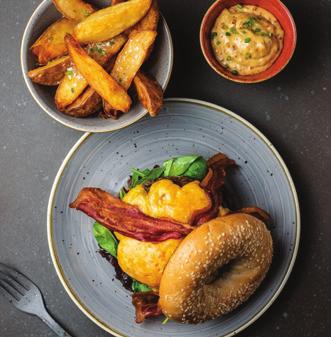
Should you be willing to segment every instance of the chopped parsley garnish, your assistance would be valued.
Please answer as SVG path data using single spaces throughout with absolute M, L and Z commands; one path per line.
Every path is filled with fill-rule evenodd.
M 243 7 L 243 5 L 241 4 L 237 4 L 236 7 L 238 9 L 242 9 Z
M 245 38 L 244 42 L 246 43 L 250 43 L 251 42 L 251 38 L 247 37 L 248 38 Z
M 104 44 L 107 46 L 111 46 L 115 44 L 115 43 L 113 39 L 108 41 Z
M 73 69 L 72 71 L 72 67 L 71 69 L 67 69 L 66 74 L 65 72 L 66 76 L 73 76 L 74 74 Z
M 86 17 L 90 15 L 91 13 L 91 12 L 87 10 L 83 10 L 83 15 Z
M 230 71 L 232 72 L 231 73 L 234 75 L 238 75 L 238 71 L 234 69 Z
M 226 59 L 227 61 L 231 61 L 232 59 L 232 57 L 231 56 L 227 56 Z
M 256 21 L 257 20 L 253 17 L 249 17 L 249 19 L 243 23 L 244 28 L 252 28 L 254 25 Z
M 215 31 L 211 32 L 211 39 L 213 39 L 217 36 L 217 32 L 213 32 Z
M 106 55 L 106 51 L 101 47 L 97 46 L 93 47 L 90 47 L 89 49 L 89 53 L 97 53 L 103 56 Z
M 252 57 L 251 53 L 246 53 L 245 55 L 245 59 L 250 59 Z
M 104 49 L 97 47 L 97 52 L 101 55 L 105 55 L 106 53 Z
M 231 33 L 230 32 L 226 32 L 225 35 L 227 36 L 231 36 Z
M 257 29 L 254 29 L 255 34 L 256 33 L 261 32 L 261 29 L 259 28 L 255 28 Z
M 219 41 L 217 41 L 216 44 L 219 45 L 222 43 Z
M 72 94 L 73 92 L 74 94 L 75 90 L 72 86 L 71 91 Z
M 266 37 L 270 37 L 270 38 L 274 35 L 272 33 L 268 32 L 263 32 L 262 31 L 261 36 Z
M 238 33 L 236 27 L 231 27 L 230 30 L 231 33 L 237 34 Z

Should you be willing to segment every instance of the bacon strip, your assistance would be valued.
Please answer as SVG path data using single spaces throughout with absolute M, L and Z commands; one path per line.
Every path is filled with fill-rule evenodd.
M 266 224 L 270 224 L 271 220 L 271 216 L 264 210 L 258 207 L 254 206 L 249 206 L 251 207 L 245 207 L 233 213 L 245 213 L 253 216 L 264 222 Z
M 199 211 L 194 215 L 194 219 L 192 225 L 198 226 L 214 218 L 218 215 L 219 208 L 222 202 L 221 189 L 224 185 L 225 181 L 226 171 L 230 166 L 236 166 L 235 160 L 229 159 L 224 153 L 218 153 L 210 158 L 207 163 L 209 168 L 208 172 L 206 176 L 200 184 L 200 185 L 209 195 L 212 201 L 212 207 L 204 211 Z
M 160 306 L 158 304 L 159 297 L 157 293 L 156 293 L 152 291 L 150 292 L 138 292 L 133 294 L 132 297 L 132 304 L 134 305 L 136 312 L 136 323 L 141 323 L 146 319 L 152 317 L 156 317 L 162 315 L 162 311 Z
M 74 202 L 69 206 L 83 212 L 111 230 L 116 231 L 122 234 L 136 239 L 141 241 L 154 242 L 159 242 L 171 239 L 179 239 L 185 237 L 193 228 L 189 226 L 169 219 L 157 219 L 144 214 L 136 207 L 125 203 L 119 199 L 104 191 L 98 188 L 83 188 Z

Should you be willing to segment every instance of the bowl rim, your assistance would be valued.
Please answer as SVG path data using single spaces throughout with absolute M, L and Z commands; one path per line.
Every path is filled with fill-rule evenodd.
M 295 22 L 293 17 L 290 11 L 286 5 L 280 0 L 275 0 L 280 6 L 288 18 L 291 23 L 291 26 L 293 30 L 293 42 L 291 46 L 291 52 L 288 58 L 280 68 L 275 72 L 268 75 L 264 77 L 258 78 L 254 80 L 242 80 L 239 78 L 232 77 L 221 71 L 212 64 L 211 59 L 207 54 L 206 49 L 204 46 L 204 43 L 206 39 L 203 33 L 203 29 L 206 24 L 210 14 L 214 11 L 219 3 L 225 0 L 215 0 L 210 6 L 205 13 L 201 22 L 200 26 L 199 37 L 200 43 L 200 47 L 205 59 L 209 65 L 216 73 L 225 78 L 233 82 L 245 84 L 261 83 L 272 78 L 281 72 L 285 68 L 292 58 L 294 54 L 296 48 L 297 40 L 297 31 Z M 240 0 L 238 2 L 239 5 L 241 3 Z M 268 69 L 272 66 L 271 65 Z
M 266 144 L 275 156 L 283 170 L 289 184 L 292 194 L 294 202 L 296 219 L 295 220 L 296 232 L 294 245 L 291 258 L 284 276 L 274 294 L 261 310 L 245 323 L 236 329 L 226 335 L 218 337 L 230 337 L 235 335 L 247 328 L 265 313 L 271 306 L 278 297 L 285 286 L 292 271 L 297 257 L 299 247 L 301 231 L 301 220 L 300 207 L 297 192 L 291 175 L 283 159 L 277 150 L 265 135 L 258 129 L 248 121 L 230 110 L 218 105 L 201 100 L 186 98 L 167 98 L 164 102 L 173 102 L 197 104 L 205 107 L 212 108 L 217 113 L 223 113 L 235 119 L 249 128 Z M 53 237 L 53 205 L 55 200 L 55 196 L 64 171 L 73 156 L 80 147 L 93 133 L 87 132 L 80 137 L 67 154 L 58 170 L 52 186 L 49 198 L 47 210 L 47 235 L 48 245 L 53 265 L 62 285 L 71 299 L 76 305 L 87 317 L 104 330 L 118 337 L 132 337 L 122 334 L 115 330 L 106 323 L 94 315 L 87 306 L 83 304 L 79 297 L 72 288 L 69 281 L 66 278 L 58 258 L 56 247 Z
M 35 9 L 29 19 L 24 29 L 21 41 L 20 54 L 20 59 L 21 69 L 25 83 L 29 92 L 35 101 L 44 112 L 45 112 L 52 118 L 61 124 L 76 131 L 99 133 L 110 132 L 122 129 L 133 124 L 148 114 L 147 109 L 143 108 L 142 112 L 137 115 L 137 116 L 118 126 L 111 126 L 107 128 L 98 129 L 101 127 L 95 126 L 79 126 L 77 121 L 76 125 L 72 125 L 72 122 L 66 120 L 56 114 L 58 111 L 49 107 L 35 90 L 34 86 L 38 84 L 33 83 L 27 75 L 28 69 L 26 56 L 30 49 L 27 42 L 27 37 L 33 28 L 33 24 L 38 17 L 40 12 L 48 6 L 52 4 L 52 0 L 43 0 Z M 160 24 L 162 24 L 168 38 L 167 37 L 169 48 L 169 62 L 168 69 L 166 73 L 165 81 L 161 88 L 165 91 L 172 75 L 174 60 L 174 49 L 171 31 L 162 13 L 160 13 Z

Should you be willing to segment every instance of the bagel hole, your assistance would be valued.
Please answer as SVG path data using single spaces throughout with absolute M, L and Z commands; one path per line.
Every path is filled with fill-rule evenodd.
M 226 264 L 218 268 L 215 272 L 211 274 L 207 280 L 206 284 L 211 284 L 217 280 L 224 277 L 227 273 L 231 272 L 232 269 L 235 263 L 236 259 L 233 259 Z

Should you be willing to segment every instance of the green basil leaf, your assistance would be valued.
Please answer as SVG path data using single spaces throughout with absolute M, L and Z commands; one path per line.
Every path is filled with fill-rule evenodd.
M 207 164 L 203 157 L 195 155 L 187 155 L 174 158 L 167 160 L 163 163 L 161 167 L 157 167 L 152 169 L 146 169 L 142 170 L 136 169 L 132 169 L 131 177 L 131 181 L 129 185 L 129 189 L 133 188 L 148 181 L 154 181 L 161 177 L 182 176 L 186 176 L 195 179 L 202 180 L 207 172 Z M 124 197 L 123 190 L 120 194 L 120 198 Z
M 150 287 L 136 280 L 133 280 L 132 284 L 132 288 L 133 292 L 147 292 L 153 290 Z
M 157 179 L 163 175 L 164 171 L 164 167 L 160 166 L 162 167 L 157 167 L 151 170 L 149 174 L 144 178 L 144 182 L 147 181 L 152 181 Z
M 161 165 L 164 167 L 164 176 L 169 176 L 170 174 L 171 168 L 174 161 L 174 159 L 170 159 L 166 161 Z
M 147 181 L 152 181 L 157 179 L 162 176 L 164 169 L 163 167 L 156 167 L 156 168 L 149 170 L 151 169 L 146 169 L 142 171 L 138 169 L 132 169 L 132 175 L 131 182 L 129 187 L 130 189 L 140 184 L 142 184 Z
M 129 188 L 132 188 L 138 185 L 139 184 L 141 184 L 141 182 L 150 172 L 150 170 L 148 169 L 144 169 L 146 170 L 141 171 L 138 169 L 132 169 L 131 180 L 131 182 Z
M 122 199 L 123 199 L 126 194 L 126 192 L 124 188 L 121 188 L 120 192 L 119 193 L 119 198 Z
M 184 175 L 185 171 L 189 168 L 192 163 L 197 160 L 200 156 L 193 155 L 191 156 L 183 156 L 175 158 L 174 158 L 170 169 L 167 175 L 168 176 L 179 176 Z
M 139 178 L 143 178 L 147 176 L 150 172 L 150 169 L 145 169 L 141 171 L 142 170 L 136 169 L 132 169 L 132 174 L 137 176 Z
M 194 179 L 200 180 L 201 181 L 206 175 L 208 170 L 208 166 L 206 161 L 203 157 L 199 157 L 197 160 L 192 163 L 186 171 L 185 170 L 184 176 Z
M 117 250 L 118 242 L 112 232 L 102 225 L 97 222 L 95 222 L 93 226 L 93 234 L 100 247 L 105 250 L 109 253 L 114 257 L 117 258 Z

